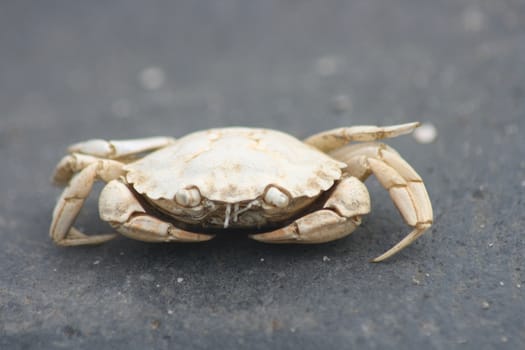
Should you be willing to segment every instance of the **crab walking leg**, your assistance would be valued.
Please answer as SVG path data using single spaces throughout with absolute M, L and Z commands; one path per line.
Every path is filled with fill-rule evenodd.
M 99 160 L 87 164 L 85 168 L 73 176 L 69 186 L 65 188 L 54 209 L 52 222 L 50 228 L 50 235 L 54 242 L 59 245 L 66 246 L 97 244 L 105 242 L 115 237 L 115 234 L 108 234 L 88 236 L 73 227 L 74 222 L 78 215 L 96 180 L 101 180 L 107 182 L 120 176 L 122 172 L 122 164 L 118 162 L 110 160 Z
M 130 157 L 136 154 L 153 151 L 174 143 L 175 139 L 167 137 L 153 137 L 149 138 L 130 140 L 122 140 L 108 141 L 96 139 L 83 142 L 71 145 L 68 149 L 69 154 L 63 157 L 57 165 L 52 179 L 55 184 L 64 185 L 71 179 L 73 175 L 86 167 L 90 164 L 105 159 L 118 159 L 122 162 L 126 157 Z
M 298 219 L 287 226 L 270 232 L 250 236 L 256 240 L 271 243 L 322 243 L 338 239 L 346 236 L 352 233 L 361 223 L 361 216 L 370 212 L 370 200 L 368 192 L 363 183 L 356 178 L 352 177 L 347 177 L 340 182 L 325 203 L 323 209 L 313 212 Z
M 110 140 L 94 139 L 74 144 L 68 147 L 68 153 L 79 153 L 102 158 L 115 159 L 123 158 L 146 152 L 153 151 L 172 144 L 175 142 L 175 138 L 165 137 L 153 137 L 149 138 L 145 138 L 125 140 Z
M 52 179 L 54 184 L 63 186 L 67 185 L 74 175 L 84 169 L 90 165 L 99 161 L 103 161 L 103 159 L 92 156 L 74 153 L 69 155 L 64 156 L 57 165 L 53 174 Z
M 329 152 L 345 145 L 353 141 L 365 142 L 388 138 L 391 138 L 410 133 L 420 125 L 419 121 L 410 123 L 382 127 L 376 126 L 364 126 L 346 127 L 334 129 L 319 133 L 311 136 L 304 140 L 304 142 L 311 145 L 324 152 Z
M 115 180 L 108 183 L 103 189 L 99 198 L 99 210 L 101 219 L 108 222 L 120 233 L 130 238 L 148 242 L 200 242 L 212 239 L 213 235 L 200 234 L 186 231 L 175 227 L 170 223 L 149 215 L 127 186 L 119 180 Z
M 336 150 L 330 153 L 331 156 L 348 164 L 347 171 L 364 182 L 369 175 L 374 174 L 382 186 L 388 190 L 393 201 L 406 223 L 414 228 L 409 234 L 393 247 L 372 261 L 378 262 L 386 259 L 394 255 L 412 243 L 426 231 L 433 223 L 433 213 L 430 200 L 422 179 L 410 165 L 393 149 L 385 144 L 377 143 L 362 143 L 364 144 L 349 145 Z

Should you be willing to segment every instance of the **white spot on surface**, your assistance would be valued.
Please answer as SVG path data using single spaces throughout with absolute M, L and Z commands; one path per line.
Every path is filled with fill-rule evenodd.
M 473 7 L 469 7 L 464 11 L 463 16 L 463 25 L 465 30 L 471 32 L 478 32 L 483 29 L 485 22 L 485 16 L 479 8 Z
M 339 71 L 342 61 L 339 56 L 333 55 L 327 55 L 318 59 L 316 63 L 316 72 L 321 76 L 333 76 Z
M 428 321 L 430 322 L 424 322 L 421 326 L 422 333 L 426 336 L 431 336 L 439 332 L 439 328 L 437 326 L 433 321 Z
M 414 131 L 413 136 L 418 143 L 424 144 L 428 144 L 434 142 L 437 137 L 437 130 L 435 126 L 433 124 L 429 123 L 424 123 L 418 128 Z
M 119 99 L 115 101 L 114 101 L 112 105 L 111 106 L 111 110 L 114 115 L 119 118 L 127 118 L 130 116 L 131 112 L 131 105 L 129 100 L 125 99 Z
M 177 279 L 177 283 L 182 283 L 184 280 L 184 278 L 180 277 L 178 278 Z
M 167 312 L 170 316 L 171 315 L 175 312 L 172 310 L 168 309 Z
M 95 260 L 93 263 L 93 265 L 98 265 L 100 262 L 100 260 Z
M 266 260 L 264 258 L 260 258 L 260 262 L 264 262 Z
M 477 146 L 475 149 L 475 155 L 479 157 L 483 155 L 484 151 L 483 153 L 483 148 L 481 146 Z
M 339 113 L 347 113 L 351 111 L 352 109 L 352 101 L 350 97 L 347 95 L 341 94 L 333 97 L 331 102 L 332 106 L 334 112 Z
M 525 187 L 525 181 L 524 179 L 521 183 L 521 186 L 524 187 Z
M 503 281 L 500 281 L 499 284 L 500 286 L 504 286 L 505 285 Z
M 490 305 L 491 304 L 487 301 L 483 301 L 482 304 L 482 308 L 485 309 L 489 309 Z
M 144 89 L 151 90 L 156 90 L 160 88 L 164 85 L 165 79 L 165 74 L 163 70 L 159 67 L 152 66 L 146 68 L 139 73 L 139 78 L 141 85 Z
M 323 256 L 323 262 L 327 262 L 331 260 L 330 259 L 328 256 Z
M 504 131 L 507 136 L 514 135 L 519 133 L 519 129 L 517 125 L 513 124 L 512 124 L 505 125 L 504 130 Z
M 156 279 L 155 278 L 152 274 L 146 273 L 139 276 L 140 281 L 141 280 L 144 281 L 152 282 Z
M 361 329 L 363 332 L 365 336 L 370 337 L 373 333 L 373 325 L 371 324 L 372 323 L 368 321 L 362 324 L 361 325 Z

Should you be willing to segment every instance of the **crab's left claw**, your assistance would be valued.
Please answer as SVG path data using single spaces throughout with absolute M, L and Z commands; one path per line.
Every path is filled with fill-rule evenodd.
M 251 238 L 268 243 L 320 243 L 327 242 L 347 236 L 354 231 L 361 222 L 361 216 L 367 214 L 370 210 L 370 200 L 368 192 L 364 184 L 355 177 L 346 177 L 341 180 L 324 204 L 322 209 L 310 213 L 296 220 L 290 224 L 282 228 L 270 232 L 252 235 Z

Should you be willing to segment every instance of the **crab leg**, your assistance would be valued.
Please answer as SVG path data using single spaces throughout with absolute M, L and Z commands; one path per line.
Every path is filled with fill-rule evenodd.
M 251 238 L 268 243 L 319 243 L 326 242 L 341 238 L 346 236 L 353 232 L 361 222 L 361 215 L 367 214 L 370 210 L 370 200 L 367 189 L 362 182 L 353 177 L 347 177 L 340 182 L 325 203 L 322 209 L 315 211 L 296 220 L 287 226 L 270 232 L 252 235 Z
M 67 246 L 103 243 L 117 236 L 113 234 L 108 234 L 87 236 L 72 226 L 78 215 L 96 180 L 109 181 L 118 177 L 121 175 L 122 163 L 111 160 L 86 159 L 85 163 L 75 163 L 77 167 L 86 166 L 82 170 L 73 176 L 69 186 L 65 188 L 54 209 L 52 222 L 50 228 L 50 235 L 57 245 Z
M 53 177 L 53 182 L 58 185 L 63 185 L 67 184 L 74 174 L 85 168 L 90 164 L 105 159 L 118 159 L 122 162 L 127 158 L 137 154 L 153 151 L 171 144 L 175 142 L 175 139 L 167 137 L 154 137 L 131 140 L 122 140 L 108 141 L 97 139 L 74 144 L 68 147 L 69 154 L 63 157 L 61 161 L 57 164 Z
M 200 234 L 186 231 L 175 227 L 170 223 L 149 215 L 130 190 L 125 184 L 118 180 L 115 180 L 108 183 L 104 188 L 101 193 L 99 201 L 99 208 L 101 219 L 110 223 L 117 231 L 126 236 L 133 239 L 150 242 L 200 242 L 212 239 L 213 235 Z
M 412 243 L 430 227 L 433 221 L 433 214 L 430 200 L 422 179 L 408 163 L 392 148 L 384 144 L 373 142 L 346 146 L 329 153 L 331 156 L 348 164 L 347 172 L 363 181 L 373 173 L 384 188 L 388 190 L 393 201 L 406 223 L 414 229 L 409 234 L 393 247 L 372 261 L 377 262 L 387 259 L 400 251 Z
M 53 174 L 52 179 L 54 184 L 63 186 L 67 185 L 74 175 L 87 167 L 92 164 L 103 160 L 103 159 L 88 155 L 78 154 L 75 153 L 64 156 L 57 165 Z
M 311 136 L 304 140 L 304 142 L 311 145 L 324 152 L 329 152 L 345 145 L 353 141 L 364 142 L 396 137 L 405 134 L 410 133 L 421 124 L 418 122 L 413 122 L 411 123 L 383 127 L 373 126 L 364 126 L 346 127 L 334 129 L 319 133 Z
M 68 149 L 68 153 L 79 153 L 102 158 L 115 159 L 123 158 L 135 155 L 140 153 L 153 151 L 160 148 L 167 146 L 174 143 L 175 139 L 168 137 L 153 137 L 149 138 L 145 138 L 125 140 L 109 140 L 95 139 L 71 145 Z

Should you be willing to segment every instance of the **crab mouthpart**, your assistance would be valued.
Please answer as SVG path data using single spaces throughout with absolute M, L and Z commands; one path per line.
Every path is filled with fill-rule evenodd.
M 232 204 L 230 203 L 226 204 L 224 224 L 223 225 L 224 228 L 228 228 L 230 221 L 235 222 L 239 221 L 238 220 L 239 215 L 250 210 L 253 207 L 258 204 L 259 204 L 259 200 L 253 200 L 243 207 L 242 206 L 241 208 L 239 203 Z M 233 205 L 233 210 L 232 208 Z

